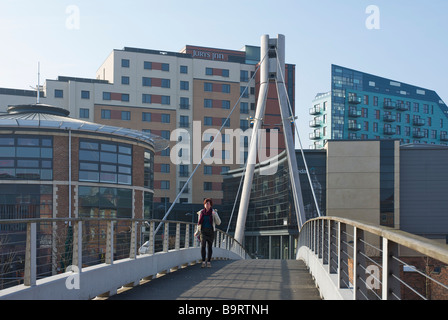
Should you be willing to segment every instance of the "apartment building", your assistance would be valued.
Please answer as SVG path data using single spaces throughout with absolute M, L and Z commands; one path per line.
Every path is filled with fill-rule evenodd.
M 54 80 L 47 79 L 40 92 L 40 102 L 70 110 L 70 117 L 105 125 L 132 129 L 157 135 L 170 141 L 170 147 L 156 154 L 154 166 L 154 203 L 173 203 L 177 197 L 179 203 L 202 203 L 203 198 L 211 197 L 218 206 L 223 199 L 222 182 L 222 173 L 242 167 L 247 154 L 248 134 L 255 111 L 258 89 L 256 73 L 260 55 L 260 48 L 255 46 L 245 46 L 240 50 L 230 50 L 187 45 L 178 52 L 172 52 L 128 47 L 113 50 L 97 70 L 95 79 L 60 76 Z M 36 102 L 36 91 L 0 88 L 0 112 L 5 112 L 8 106 Z M 264 130 L 281 129 L 281 120 L 276 93 L 272 92 L 268 100 Z M 285 74 L 289 97 L 294 109 L 295 65 L 286 64 Z M 189 178 L 202 158 L 204 150 L 211 151 L 204 156 L 202 164 L 188 183 Z M 231 133 L 238 129 L 243 133 L 241 139 Z M 281 131 L 279 137 L 280 147 L 284 145 Z M 213 142 L 213 149 L 208 149 L 214 138 L 222 140 Z M 216 135 L 221 126 L 223 135 Z M 231 130 L 225 135 L 225 129 Z
M 338 140 L 391 139 L 399 139 L 401 144 L 416 143 L 427 144 L 446 145 L 448 141 L 448 108 L 435 91 L 350 69 L 332 64 L 331 69 L 331 91 L 317 94 L 309 111 L 312 118 L 309 124 L 311 131 L 309 137 L 312 142 L 311 148 L 316 149 L 323 148 L 327 140 L 334 139 Z

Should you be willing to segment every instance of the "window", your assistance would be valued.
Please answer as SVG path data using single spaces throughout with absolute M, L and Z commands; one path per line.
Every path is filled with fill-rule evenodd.
M 63 91 L 64 90 L 56 89 L 54 91 L 54 97 L 57 98 L 63 98 Z
M 214 84 L 210 83 L 205 82 L 204 85 L 204 91 L 208 92 L 212 92 L 213 90 L 213 85 Z
M 221 122 L 224 127 L 230 127 L 230 119 L 225 118 L 221 118 Z
M 102 109 L 101 112 L 101 119 L 111 119 L 111 110 Z
M 121 111 L 121 120 L 131 120 L 131 116 L 130 111 Z
M 122 76 L 121 79 L 121 84 L 124 85 L 129 85 L 130 83 L 130 78 L 127 76 Z
M 170 164 L 161 164 L 161 172 L 164 173 L 170 173 Z
M 52 137 L 40 136 L 36 137 L 24 136 L 3 136 L 0 139 L 0 179 L 15 180 L 53 180 L 53 142 Z
M 230 109 L 230 101 L 226 100 L 222 100 L 222 109 Z
M 130 60 L 128 59 L 122 59 L 121 62 L 121 66 L 124 68 L 129 68 L 130 66 Z
M 210 182 L 205 182 L 203 183 L 204 191 L 212 191 L 212 183 Z
M 211 126 L 212 124 L 212 117 L 204 117 L 204 125 L 206 125 Z
M 204 175 L 212 175 L 212 166 L 206 166 L 208 165 L 204 166 Z
M 150 105 L 151 101 L 151 95 L 149 94 L 142 94 L 142 103 L 149 103 Z
M 161 117 L 161 122 L 164 123 L 170 123 L 170 114 L 162 114 Z
M 248 114 L 249 112 L 249 106 L 247 102 L 241 102 L 240 105 L 240 113 L 243 114 Z
M 188 128 L 190 124 L 189 121 L 189 116 L 187 116 L 181 115 L 180 118 L 180 122 L 179 126 L 182 128 Z
M 152 68 L 152 62 L 146 61 L 144 61 L 144 69 L 149 70 L 153 69 Z
M 161 68 L 162 71 L 169 71 L 169 64 L 165 63 L 162 63 Z
M 185 66 L 181 65 L 180 68 L 180 73 L 183 74 L 188 74 L 188 66 Z
M 164 88 L 170 88 L 170 79 L 161 79 L 161 87 Z
M 181 97 L 180 100 L 180 109 L 189 109 L 190 105 L 189 102 L 189 98 L 187 97 Z
M 147 122 L 151 122 L 151 113 L 149 112 L 142 112 L 142 121 Z
M 121 97 L 121 101 L 125 102 L 129 102 L 130 98 L 129 94 L 122 94 Z
M 161 189 L 164 190 L 169 190 L 170 188 L 170 181 L 162 180 L 161 183 Z
M 103 100 L 111 100 L 111 93 L 109 92 L 103 92 Z
M 187 90 L 188 92 L 189 88 L 189 82 L 187 81 L 180 81 L 180 90 Z
M 90 99 L 90 91 L 88 91 L 82 90 L 81 93 L 81 99 Z
M 88 120 L 89 116 L 89 109 L 84 108 L 80 108 L 79 115 L 80 118 L 87 118 Z
M 222 76 L 225 77 L 229 77 L 229 70 L 227 69 L 222 69 Z
M 188 165 L 180 165 L 179 168 L 179 176 L 182 177 L 188 177 L 189 175 L 189 170 Z
M 204 99 L 204 108 L 212 108 L 213 106 L 213 100 L 211 99 Z
M 240 73 L 240 82 L 248 82 L 249 80 L 248 71 L 246 70 L 241 70 Z
M 143 77 L 142 80 L 142 86 L 149 86 L 150 88 L 152 81 L 151 83 L 151 78 L 147 77 Z
M 148 150 L 145 150 L 144 155 L 144 187 L 148 188 L 153 189 L 154 173 L 154 153 Z
M 162 96 L 161 99 L 161 104 L 164 105 L 170 105 L 170 96 Z
M 225 93 L 230 93 L 230 85 L 228 84 L 222 84 L 222 92 Z
M 103 142 L 99 140 L 81 139 L 79 147 L 79 181 L 98 182 L 132 185 L 132 146 L 130 145 L 111 142 Z

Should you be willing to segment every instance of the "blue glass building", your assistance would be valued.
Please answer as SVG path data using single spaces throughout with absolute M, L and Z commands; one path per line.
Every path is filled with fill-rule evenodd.
M 309 124 L 312 129 L 309 139 L 313 142 L 312 149 L 318 149 L 323 148 L 327 140 L 334 139 L 354 140 L 365 139 L 399 139 L 402 144 L 413 143 L 444 145 L 448 144 L 448 108 L 435 91 L 426 89 L 335 65 L 331 65 L 331 91 L 317 94 L 310 109 L 311 120 Z

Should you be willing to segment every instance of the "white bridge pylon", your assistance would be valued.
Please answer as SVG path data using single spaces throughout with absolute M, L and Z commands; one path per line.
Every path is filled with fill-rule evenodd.
M 235 238 L 238 242 L 243 243 L 245 227 L 256 160 L 260 136 L 260 130 L 265 112 L 266 102 L 268 94 L 269 83 L 275 83 L 278 95 L 278 98 L 282 121 L 289 168 L 289 172 L 295 210 L 296 212 L 299 231 L 306 221 L 304 209 L 302 193 L 300 184 L 291 123 L 294 119 L 294 114 L 291 114 L 288 107 L 288 98 L 283 76 L 285 73 L 285 36 L 280 34 L 275 38 L 270 39 L 268 34 L 261 37 L 261 51 L 260 57 L 265 57 L 261 59 L 260 74 L 260 87 L 253 128 L 246 167 L 242 192 L 235 232 Z

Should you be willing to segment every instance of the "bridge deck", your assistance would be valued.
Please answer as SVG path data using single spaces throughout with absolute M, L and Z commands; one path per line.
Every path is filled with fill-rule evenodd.
M 212 268 L 203 268 L 198 264 L 184 268 L 157 278 L 126 291 L 110 297 L 109 300 L 185 300 L 189 299 L 198 300 L 220 300 L 224 299 L 235 300 L 320 300 L 320 295 L 303 261 L 289 260 L 247 260 L 229 261 L 212 261 Z

